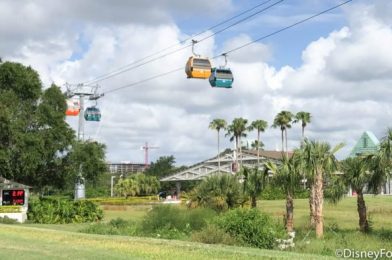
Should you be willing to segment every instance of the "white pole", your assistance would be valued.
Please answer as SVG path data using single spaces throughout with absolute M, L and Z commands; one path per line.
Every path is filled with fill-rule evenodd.
M 114 178 L 116 178 L 116 176 L 111 176 L 111 197 L 115 196 L 114 195 L 113 187 L 114 185 Z
M 84 96 L 82 93 L 80 96 L 79 94 L 80 108 L 79 118 L 78 127 L 78 140 L 84 141 Z

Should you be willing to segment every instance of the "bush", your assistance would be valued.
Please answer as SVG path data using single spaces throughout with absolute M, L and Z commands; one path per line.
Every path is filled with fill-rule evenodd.
M 152 204 L 157 202 L 157 196 L 145 196 L 141 197 L 128 197 L 127 199 L 123 198 L 115 197 L 111 198 L 111 197 L 91 198 L 86 200 L 104 205 L 139 205 Z
M 18 224 L 19 222 L 17 220 L 10 218 L 6 216 L 2 217 L 0 217 L 0 223 L 3 224 Z
M 276 186 L 268 185 L 263 191 L 260 197 L 261 199 L 266 200 L 281 200 L 286 199 L 286 196 L 282 188 Z M 294 192 L 294 198 L 299 199 L 304 199 L 309 198 L 309 190 L 301 188 L 296 188 Z
M 205 179 L 191 192 L 190 197 L 190 202 L 189 207 L 193 208 L 200 207 L 207 207 L 219 212 L 224 211 L 228 209 L 238 207 L 244 203 L 246 199 L 242 191 L 243 189 L 236 176 L 224 174 L 222 175 L 217 175 L 209 177 Z
M 138 234 L 139 233 L 137 224 L 131 220 L 127 221 L 120 218 L 119 218 L 111 220 L 109 223 L 95 223 L 84 229 L 80 230 L 80 232 L 87 233 L 97 234 L 108 235 L 123 235 L 134 236 Z
M 208 224 L 206 227 L 199 231 L 192 233 L 191 239 L 192 241 L 204 243 L 209 244 L 216 244 L 235 245 L 237 241 L 222 229 L 212 224 Z
M 147 235 L 168 238 L 178 238 L 185 234 L 190 234 L 191 231 L 195 230 L 199 230 L 206 226 L 208 220 L 212 219 L 216 214 L 212 210 L 206 209 L 183 209 L 175 205 L 160 205 L 153 208 L 146 216 L 142 223 L 142 232 Z
M 142 173 L 138 173 L 129 177 L 125 179 L 120 179 L 113 189 L 115 189 L 115 193 L 126 198 L 130 196 L 143 196 L 157 194 L 160 187 L 160 183 L 156 176 L 149 176 Z
M 97 205 L 92 202 L 84 200 L 76 201 L 67 200 L 63 199 L 47 199 L 44 198 L 42 199 L 31 200 L 29 204 L 28 218 L 31 222 L 36 223 L 54 224 L 63 223 L 79 223 L 97 221 L 103 219 L 103 212 Z
M 242 244 L 247 246 L 270 249 L 274 247 L 275 241 L 276 238 L 284 236 L 284 228 L 278 225 L 268 216 L 261 213 L 256 209 L 235 209 L 229 211 L 215 219 L 216 225 L 227 233 L 234 237 Z

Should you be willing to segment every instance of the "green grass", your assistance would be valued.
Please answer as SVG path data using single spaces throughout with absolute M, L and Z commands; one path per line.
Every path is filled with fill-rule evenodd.
M 261 259 L 275 258 L 306 259 L 321 259 L 312 254 L 334 256 L 335 250 L 346 248 L 364 250 L 391 249 L 392 227 L 392 196 L 366 196 L 365 199 L 373 226 L 373 232 L 369 234 L 363 234 L 358 231 L 358 217 L 356 209 L 356 198 L 345 198 L 336 205 L 325 202 L 324 206 L 325 228 L 325 234 L 324 239 L 316 239 L 313 230 L 309 229 L 308 224 L 309 213 L 308 206 L 308 200 L 304 199 L 295 200 L 294 219 L 294 225 L 297 232 L 295 254 L 284 252 L 215 245 L 205 245 L 192 242 L 116 236 L 105 236 L 76 233 L 86 227 L 90 224 L 45 225 L 41 224 L 1 225 L 0 234 L 3 238 L 0 242 L 0 260 L 7 257 L 12 259 L 26 257 L 30 259 L 51 258 L 72 258 L 99 259 L 106 258 L 115 259 L 132 258 L 165 259 L 182 257 L 192 259 L 204 259 L 208 258 L 219 259 Z M 141 221 L 151 207 L 147 205 L 133 206 L 107 206 L 102 206 L 105 213 L 105 222 L 119 217 L 128 220 Z M 282 223 L 285 206 L 285 200 L 269 201 L 258 201 L 258 207 L 261 211 L 273 216 Z
M 106 236 L 76 233 L 64 231 L 42 229 L 17 225 L 2 225 L 0 229 L 0 235 L 3 239 L 0 240 L 0 258 L 3 259 L 190 259 L 298 259 L 328 259 L 315 255 L 284 252 L 278 251 L 216 245 L 209 245 L 180 241 L 144 238 L 113 236 Z
M 127 220 L 131 219 L 137 221 L 141 221 L 148 210 L 149 210 L 153 207 L 150 205 L 144 205 L 126 206 L 128 205 L 121 206 L 104 205 L 100 207 L 102 207 L 104 211 L 104 220 L 106 221 L 110 221 L 111 219 L 120 218 Z
M 359 250 L 366 250 L 391 249 L 391 244 L 390 239 L 383 237 L 387 237 L 392 238 L 392 196 L 365 196 L 365 200 L 373 227 L 373 231 L 369 234 L 364 234 L 358 231 L 358 217 L 356 201 L 355 197 L 346 198 L 335 205 L 327 202 L 324 203 L 324 218 L 325 222 L 324 235 L 324 239 L 316 239 L 313 230 L 308 227 L 309 215 L 308 199 L 299 199 L 294 201 L 294 227 L 297 232 L 296 245 L 294 251 L 304 253 L 314 253 L 333 256 L 336 249 L 340 249 L 347 248 Z M 261 211 L 274 216 L 279 221 L 283 222 L 283 216 L 285 208 L 285 201 L 280 200 L 276 201 L 258 201 L 258 206 Z M 384 236 L 379 235 L 382 231 Z
M 342 200 L 335 205 L 324 201 L 324 218 L 326 227 L 337 224 L 342 229 L 347 229 L 356 230 L 358 227 L 358 217 L 356 199 L 355 197 L 350 197 Z M 392 220 L 390 216 L 392 215 L 392 196 L 374 196 L 371 195 L 365 196 L 365 200 L 370 218 L 374 225 L 374 229 L 387 228 L 392 227 Z M 294 202 L 294 226 L 298 228 L 302 228 L 308 225 L 309 211 L 308 199 L 296 199 Z M 283 222 L 283 215 L 285 212 L 285 200 L 272 200 L 270 201 L 258 201 L 258 207 L 264 212 L 274 216 Z

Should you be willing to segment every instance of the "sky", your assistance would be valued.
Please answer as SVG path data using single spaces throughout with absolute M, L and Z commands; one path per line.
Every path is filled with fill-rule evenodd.
M 190 165 L 214 156 L 217 152 L 216 132 L 207 128 L 214 118 L 222 118 L 230 123 L 236 116 L 251 120 L 264 119 L 271 125 L 276 114 L 283 110 L 311 112 L 312 120 L 304 132 L 308 138 L 328 142 L 332 145 L 344 142 L 345 146 L 337 155 L 341 160 L 347 156 L 364 131 L 371 131 L 381 139 L 390 125 L 392 106 L 390 101 L 392 81 L 392 0 L 357 0 L 323 15 L 229 54 L 228 65 L 232 70 L 235 80 L 232 89 L 211 89 L 207 80 L 187 79 L 183 70 L 139 84 L 113 91 L 118 88 L 182 67 L 192 53 L 188 42 L 182 42 L 201 32 L 205 32 L 193 38 L 200 40 L 246 16 L 245 15 L 212 30 L 207 29 L 262 3 L 267 2 L 247 15 L 270 6 L 274 6 L 195 45 L 195 51 L 204 56 L 213 57 L 343 2 L 339 0 L 298 0 L 272 1 L 240 0 L 193 1 L 171 0 L 118 1 L 88 0 L 51 1 L 39 0 L 0 0 L 0 56 L 3 60 L 18 62 L 31 66 L 38 72 L 45 87 L 55 83 L 65 91 L 64 84 L 88 82 L 149 55 L 174 45 L 169 51 L 184 49 L 110 78 L 97 82 L 105 96 L 97 101 L 102 113 L 102 122 L 85 122 L 85 137 L 104 143 L 107 147 L 106 160 L 113 162 L 129 161 L 137 163 L 144 163 L 144 152 L 140 148 L 146 142 L 159 148 L 150 151 L 150 162 L 162 156 L 174 155 L 177 165 Z M 277 150 L 281 148 L 280 129 L 269 128 L 260 136 L 267 150 Z M 296 124 L 288 132 L 289 150 L 299 146 L 302 128 Z M 233 148 L 233 144 L 221 134 L 221 148 Z M 68 117 L 67 121 L 77 132 L 77 118 Z M 212 60 L 214 66 L 223 65 L 224 61 L 220 58 Z M 256 132 L 250 132 L 247 138 L 256 139 Z M 87 101 L 88 107 L 95 104 Z

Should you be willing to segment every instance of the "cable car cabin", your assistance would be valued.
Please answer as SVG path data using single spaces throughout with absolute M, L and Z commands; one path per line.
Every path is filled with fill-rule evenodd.
M 75 98 L 73 99 L 67 99 L 66 104 L 67 102 L 66 116 L 78 116 L 80 111 L 80 104 L 79 99 Z
M 188 60 L 186 64 L 185 71 L 187 75 L 188 78 L 193 78 L 206 79 L 210 77 L 211 73 L 211 63 L 209 59 L 207 58 L 203 58 L 199 57 L 191 56 Z
M 86 121 L 100 121 L 101 117 L 101 114 L 99 109 L 95 107 L 89 107 L 85 110 L 84 117 Z
M 212 72 L 209 78 L 210 85 L 213 87 L 224 88 L 232 88 L 232 84 L 234 80 L 233 75 L 230 69 L 226 68 L 212 68 Z

